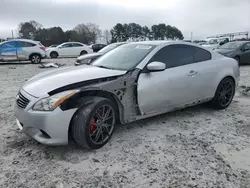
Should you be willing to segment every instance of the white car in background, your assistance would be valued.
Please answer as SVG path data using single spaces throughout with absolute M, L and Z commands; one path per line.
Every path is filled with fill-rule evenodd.
M 218 48 L 220 46 L 228 42 L 229 42 L 229 38 L 225 37 L 221 38 L 223 37 L 219 38 L 209 38 L 205 40 L 206 42 L 202 44 L 203 47 L 213 50 Z
M 0 61 L 21 61 L 30 60 L 31 62 L 36 64 L 41 62 L 41 58 L 42 59 L 46 57 L 45 47 L 38 41 L 36 41 L 25 39 L 15 39 L 11 40 L 0 43 Z
M 46 51 L 48 57 L 54 58 L 61 57 L 77 57 L 81 55 L 88 54 L 93 52 L 93 50 L 86 45 L 78 42 L 68 42 L 61 44 L 56 47 L 52 48 L 48 48 Z

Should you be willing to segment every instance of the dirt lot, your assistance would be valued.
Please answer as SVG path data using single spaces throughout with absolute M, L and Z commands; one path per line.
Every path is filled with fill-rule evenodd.
M 192 187 L 241 188 L 250 187 L 250 96 L 242 94 L 243 87 L 239 87 L 235 97 L 228 110 L 214 111 L 202 105 L 148 119 L 122 126 L 117 126 L 115 133 L 109 143 L 104 147 L 95 151 L 83 150 L 72 143 L 68 146 L 60 147 L 47 147 L 34 141 L 19 131 L 16 125 L 13 115 L 13 109 L 15 101 L 15 96 L 20 86 L 30 77 L 47 69 L 39 69 L 38 65 L 26 64 L 9 64 L 0 66 L 0 142 L 0 187 L 21 188 L 30 187 L 34 188 L 43 187 L 65 188 L 90 187 L 96 188 L 115 187 Z M 241 85 L 245 86 L 250 85 L 250 66 L 243 66 L 241 70 Z M 73 65 L 75 59 L 59 59 L 55 62 Z

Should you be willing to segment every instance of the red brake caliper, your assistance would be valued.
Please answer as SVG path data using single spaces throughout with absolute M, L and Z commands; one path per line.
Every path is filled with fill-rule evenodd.
M 90 122 L 90 132 L 92 133 L 95 129 L 95 124 L 94 126 L 95 122 L 95 119 L 92 119 Z

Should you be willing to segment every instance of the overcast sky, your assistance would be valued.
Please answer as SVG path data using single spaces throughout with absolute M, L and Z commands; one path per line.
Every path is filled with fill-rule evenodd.
M 10 37 L 12 28 L 17 34 L 17 27 L 20 22 L 34 20 L 42 24 L 44 28 L 55 26 L 60 26 L 65 30 L 75 28 L 73 27 L 79 23 L 93 22 L 100 26 L 101 29 L 111 29 L 117 22 L 126 23 L 135 22 L 142 25 L 150 26 L 159 23 L 163 23 L 176 26 L 181 30 L 185 38 L 189 40 L 191 31 L 195 39 L 203 38 L 209 35 L 242 31 L 250 31 L 250 0 L 0 0 L 0 37 Z

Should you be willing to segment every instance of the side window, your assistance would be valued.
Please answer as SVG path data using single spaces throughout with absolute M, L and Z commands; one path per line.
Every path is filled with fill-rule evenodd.
M 201 48 L 196 47 L 192 47 L 194 48 L 194 62 L 199 62 L 206 61 L 211 59 L 211 53 Z
M 197 47 L 186 45 L 181 45 L 177 44 L 179 45 L 173 45 L 167 46 L 158 51 L 152 58 L 150 61 L 150 62 L 154 61 L 158 61 L 162 62 L 166 64 L 167 68 L 171 68 L 185 65 L 199 62 L 204 61 L 210 60 L 211 58 L 211 53 L 203 49 Z
M 84 45 L 77 43 L 73 43 L 72 46 L 75 47 L 82 47 Z
M 245 44 L 244 48 L 246 51 L 250 50 L 250 43 L 246 43 L 248 44 Z
M 32 47 L 36 46 L 36 44 L 28 42 L 21 41 L 19 44 L 21 44 L 21 47 Z
M 67 48 L 72 47 L 72 43 L 67 43 L 63 45 L 62 44 L 62 48 Z
M 171 68 L 180 66 L 188 64 L 194 63 L 193 52 L 194 51 L 192 47 L 185 45 L 169 45 L 171 46 L 167 46 L 158 51 L 150 61 L 150 62 L 155 61 L 159 61 L 165 63 L 166 63 L 167 68 Z
M 0 48 L 0 53 L 9 52 L 15 52 L 16 50 L 16 42 L 14 41 L 9 41 L 11 42 L 7 42 L 1 45 Z
M 171 55 L 169 57 L 169 62 L 176 62 L 174 63 L 169 64 L 173 66 L 170 67 L 174 67 L 181 66 L 189 64 L 194 63 L 194 55 L 193 57 L 194 52 L 194 48 L 192 46 L 184 45 L 173 45 L 171 51 Z
M 151 59 L 149 62 L 157 61 L 165 63 L 167 66 L 167 68 L 169 64 L 168 59 L 169 55 L 170 57 L 170 53 L 171 47 L 169 46 L 165 46 L 167 47 L 164 47 L 157 52 Z
M 1 48 L 3 49 L 8 48 L 16 48 L 16 42 L 14 41 L 9 41 L 11 42 L 7 42 L 3 44 L 2 44 Z

